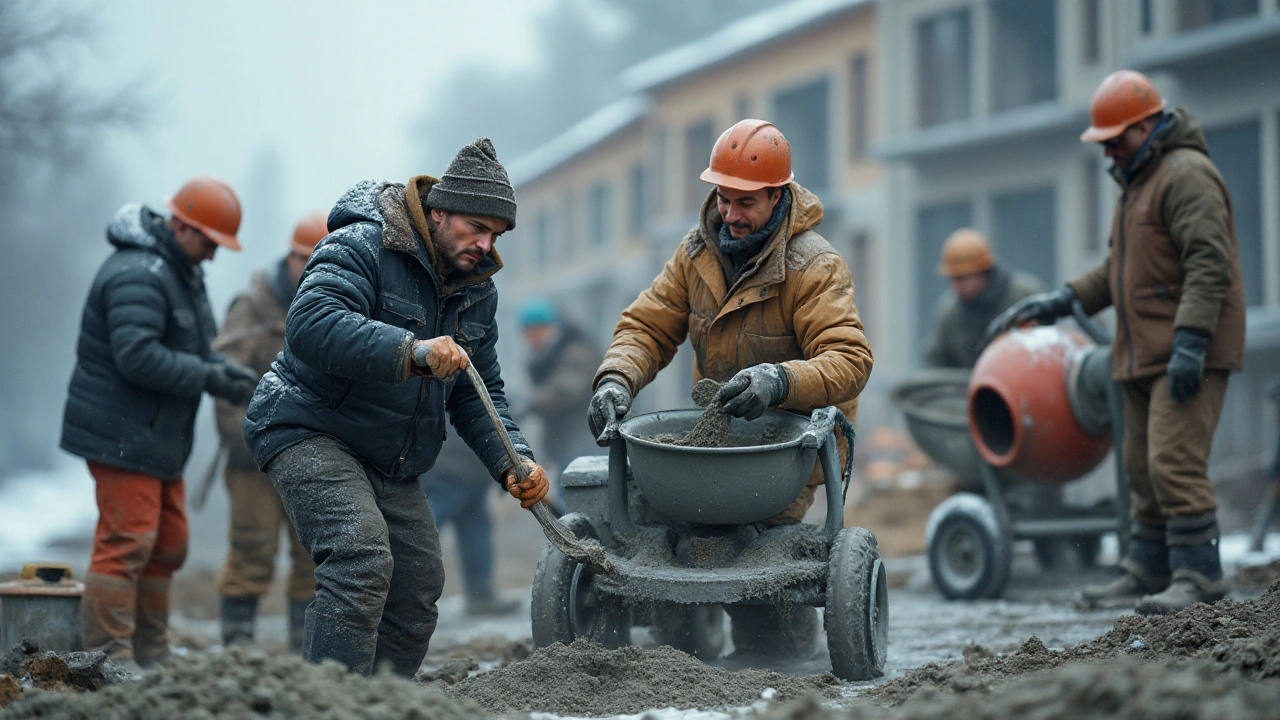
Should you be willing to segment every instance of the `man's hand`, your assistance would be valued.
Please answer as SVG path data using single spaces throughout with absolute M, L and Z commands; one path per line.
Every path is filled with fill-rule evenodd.
M 229 361 L 211 362 L 205 364 L 206 376 L 203 390 L 216 397 L 227 400 L 236 405 L 244 405 L 251 399 L 260 379 L 259 375 L 252 370 Z
M 1205 360 L 1209 336 L 1201 331 L 1189 328 L 1180 327 L 1175 329 L 1171 357 L 1167 366 L 1170 386 L 1170 393 L 1174 400 L 1180 404 L 1194 398 L 1202 388 L 1205 365 Z
M 589 426 L 594 437 L 598 438 L 607 426 L 625 415 L 630 409 L 632 397 L 629 391 L 618 382 L 611 380 L 605 380 L 599 387 L 590 401 L 588 417 Z
M 786 399 L 789 389 L 789 383 L 785 370 L 778 364 L 761 364 L 746 368 L 740 371 L 721 387 L 718 396 L 726 414 L 751 420 L 760 417 L 766 409 L 776 406 Z
M 537 464 L 530 461 L 526 465 L 529 471 L 528 476 L 523 482 L 519 482 L 514 468 L 508 469 L 504 475 L 504 484 L 510 494 L 520 501 L 522 508 L 527 509 L 539 502 L 547 495 L 549 488 L 549 482 L 543 469 Z
M 467 367 L 468 358 L 464 350 L 448 335 L 425 340 L 416 340 L 413 345 L 410 373 L 422 376 L 429 376 L 446 381 Z
M 1067 285 L 1056 290 L 1032 295 L 1019 301 L 996 317 L 987 327 L 984 341 L 987 345 L 997 336 L 1011 328 L 1034 320 L 1042 324 L 1051 324 L 1059 318 L 1071 314 L 1073 305 L 1078 299 L 1077 293 Z

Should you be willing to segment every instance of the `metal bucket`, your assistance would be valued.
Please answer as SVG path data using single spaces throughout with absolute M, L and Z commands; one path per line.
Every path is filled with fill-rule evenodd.
M 80 606 L 84 585 L 71 578 L 70 570 L 65 565 L 29 564 L 24 566 L 18 580 L 0 584 L 0 648 L 6 650 L 18 644 L 25 638 L 31 639 L 43 650 L 66 652 L 83 650 L 83 642 Z
M 652 439 L 664 436 L 684 437 L 700 419 L 703 410 L 691 409 L 654 412 L 629 418 L 618 427 L 625 441 L 633 479 L 647 501 L 661 513 L 682 521 L 705 524 L 743 524 L 765 520 L 781 512 L 801 493 L 816 465 L 818 448 L 801 446 L 806 431 L 810 426 L 810 418 L 780 411 L 769 411 L 755 420 L 731 419 L 730 431 L 733 436 L 763 438 L 769 436 L 768 444 L 723 448 L 678 447 Z
M 934 461 L 954 474 L 963 488 L 980 488 L 982 481 L 982 460 L 970 434 L 968 415 L 968 389 L 970 373 L 963 369 L 930 369 L 921 372 L 897 384 L 891 391 L 892 401 L 904 414 L 909 432 L 921 450 Z

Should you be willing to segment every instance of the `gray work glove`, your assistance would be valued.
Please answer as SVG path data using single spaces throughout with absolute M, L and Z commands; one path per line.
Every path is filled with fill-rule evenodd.
M 1209 336 L 1201 331 L 1189 328 L 1180 327 L 1175 329 L 1172 349 L 1172 354 L 1167 366 L 1171 395 L 1175 401 L 1181 404 L 1195 397 L 1202 388 L 1205 366 L 1205 360 Z
M 608 426 L 624 416 L 630 409 L 633 395 L 621 384 L 612 380 L 606 380 L 600 384 L 590 402 L 588 416 L 589 426 L 593 435 L 598 438 Z
M 1060 318 L 1071 314 L 1073 305 L 1078 299 L 1077 293 L 1069 285 L 1055 290 L 1029 296 L 1019 301 L 996 317 L 986 328 L 985 343 L 989 344 L 994 338 L 1009 329 L 1033 320 L 1042 324 L 1051 324 Z
M 780 364 L 761 364 L 742 369 L 722 386 L 718 393 L 718 398 L 727 415 L 753 420 L 761 416 L 766 409 L 776 406 L 785 400 L 789 390 L 789 381 L 785 371 Z
M 217 398 L 224 399 L 236 405 L 247 404 L 255 392 L 260 376 L 253 370 L 229 361 L 205 363 L 206 376 L 203 390 Z

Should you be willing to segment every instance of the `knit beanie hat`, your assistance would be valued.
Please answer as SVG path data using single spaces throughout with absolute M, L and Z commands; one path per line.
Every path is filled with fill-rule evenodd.
M 495 150 L 489 138 L 480 138 L 460 150 L 442 177 L 429 191 L 426 203 L 429 207 L 449 212 L 457 212 L 501 219 L 508 223 L 508 229 L 515 228 L 516 210 L 515 195 L 505 168 L 498 162 Z

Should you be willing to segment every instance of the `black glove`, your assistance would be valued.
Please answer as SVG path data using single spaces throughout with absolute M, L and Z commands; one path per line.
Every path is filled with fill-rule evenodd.
M 1189 328 L 1180 327 L 1175 329 L 1171 356 L 1167 368 L 1170 385 L 1170 394 L 1176 402 L 1183 403 L 1193 398 L 1200 392 L 1203 382 L 1206 352 L 1209 336 L 1201 331 Z
M 1077 293 L 1069 285 L 1058 289 L 1029 296 L 1019 301 L 996 317 L 986 328 L 985 343 L 989 344 L 994 338 L 1012 327 L 1034 320 L 1042 324 L 1051 324 L 1058 319 L 1071 314 L 1073 305 L 1078 299 Z
M 623 417 L 630 409 L 632 398 L 631 393 L 621 384 L 612 380 L 605 380 L 597 389 L 590 402 L 588 416 L 589 425 L 593 436 L 598 438 L 608 425 Z
M 761 417 L 765 410 L 782 402 L 787 396 L 789 389 L 789 383 L 785 370 L 778 364 L 761 364 L 746 368 L 738 372 L 719 390 L 718 397 L 726 414 L 751 420 Z
M 258 374 L 251 369 L 229 362 L 210 362 L 205 364 L 206 372 L 204 391 L 215 397 L 227 400 L 236 405 L 246 404 L 252 398 L 260 378 Z

